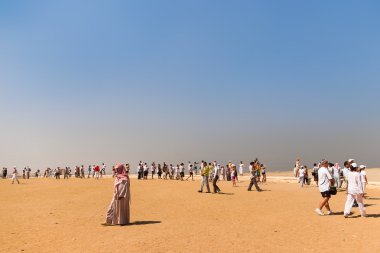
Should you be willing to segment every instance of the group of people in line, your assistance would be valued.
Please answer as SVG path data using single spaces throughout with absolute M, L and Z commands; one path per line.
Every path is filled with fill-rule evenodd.
M 204 166 L 205 161 L 202 160 L 201 162 L 188 162 L 187 169 L 188 175 L 186 178 L 186 171 L 184 163 L 180 163 L 176 165 L 170 164 L 169 165 L 165 162 L 161 165 L 154 162 L 148 166 L 148 163 L 140 161 L 137 167 L 136 172 L 139 180 L 146 180 L 149 178 L 153 179 L 157 173 L 157 179 L 183 180 L 181 181 L 192 179 L 190 180 L 194 180 L 194 175 L 202 174 L 202 170 L 204 169 L 205 165 Z M 211 182 L 216 174 L 220 180 L 232 181 L 234 187 L 235 186 L 239 176 L 243 176 L 245 168 L 244 169 L 245 164 L 241 161 L 239 165 L 239 168 L 230 161 L 225 166 L 218 163 L 215 161 L 206 166 L 213 166 L 209 173 L 209 181 Z M 256 158 L 255 162 L 256 170 L 255 169 L 256 178 L 258 182 L 266 182 L 266 169 L 265 165 L 259 163 Z M 126 167 L 129 172 L 129 165 L 125 164 Z
M 352 207 L 359 207 L 360 213 L 362 217 L 367 217 L 363 201 L 366 193 L 366 185 L 369 183 L 365 172 L 366 166 L 362 165 L 358 166 L 354 159 L 350 159 L 344 162 L 344 168 L 342 169 L 338 163 L 331 163 L 326 160 L 322 160 L 319 164 L 315 163 L 312 170 L 312 174 L 322 196 L 322 198 L 315 212 L 321 216 L 325 215 L 322 210 L 324 207 L 327 211 L 327 215 L 331 215 L 334 214 L 330 207 L 329 201 L 332 196 L 337 194 L 337 188 L 347 192 L 346 200 L 343 214 L 346 219 L 351 213 Z M 302 188 L 306 181 L 306 183 L 310 184 L 310 180 L 308 176 L 307 166 L 301 166 L 300 160 L 297 159 L 294 171 L 294 176 L 298 177 L 298 181 Z
M 89 165 L 87 171 L 87 177 L 85 172 L 84 165 L 80 166 L 75 166 L 74 174 L 75 178 L 91 178 L 98 179 L 106 175 L 106 165 L 103 163 L 101 167 L 98 165 Z M 72 177 L 72 171 L 70 167 L 62 168 L 58 167 L 55 169 L 47 168 L 44 172 L 43 177 L 47 178 L 51 178 L 60 179 L 63 174 L 63 179 L 68 179 Z M 25 167 L 22 172 L 22 179 L 30 179 L 32 171 L 30 167 Z M 12 172 L 12 185 L 15 181 L 19 183 L 18 176 L 18 171 L 15 165 Z M 2 174 L 2 179 L 6 179 L 8 175 L 8 169 L 5 167 L 3 167 Z M 33 174 L 36 178 L 40 177 L 40 171 L 39 169 Z

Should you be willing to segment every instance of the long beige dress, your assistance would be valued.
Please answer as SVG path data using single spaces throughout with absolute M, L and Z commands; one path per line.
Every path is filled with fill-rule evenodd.
M 106 223 L 114 225 L 125 225 L 130 223 L 130 183 L 128 179 L 116 179 L 115 184 L 115 191 L 114 196 L 111 202 L 107 212 Z

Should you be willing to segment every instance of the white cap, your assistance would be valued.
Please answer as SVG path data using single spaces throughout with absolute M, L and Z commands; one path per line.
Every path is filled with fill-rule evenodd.
M 359 168 L 361 169 L 365 169 L 367 167 L 364 165 L 360 165 Z
M 351 162 L 349 163 L 356 161 L 353 159 L 349 159 L 348 162 Z
M 356 163 L 352 163 L 351 166 L 355 168 L 359 167 L 358 166 Z

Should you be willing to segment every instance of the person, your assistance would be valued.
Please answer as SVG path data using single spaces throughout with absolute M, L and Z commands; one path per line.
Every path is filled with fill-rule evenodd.
M 58 179 L 60 179 L 60 167 L 56 167 L 58 168 L 56 169 L 54 175 L 55 173 L 55 178 Z
M 210 166 L 207 165 L 207 162 L 203 162 L 202 167 L 201 174 L 202 178 L 201 187 L 199 191 L 197 191 L 201 193 L 203 192 L 203 188 L 206 184 L 207 192 L 208 193 L 210 193 L 209 183 L 208 179 L 210 171 Z
M 296 161 L 294 169 L 294 176 L 297 177 L 298 177 L 298 172 L 301 166 L 301 163 L 299 158 L 297 158 Z
M 217 182 L 219 178 L 219 165 L 215 165 L 213 169 L 214 169 L 213 176 L 213 181 L 212 179 L 214 193 L 220 193 L 221 190 L 220 189 L 217 185 Z
M 358 168 L 356 163 L 352 163 L 350 166 L 350 171 L 348 174 L 348 182 L 347 197 L 344 210 L 344 217 L 346 218 L 350 215 L 352 206 L 353 206 L 355 200 L 357 201 L 361 215 L 362 217 L 366 217 L 366 212 L 363 201 L 363 197 L 364 193 L 363 188 L 363 182 L 362 182 L 360 173 L 358 172 Z
M 322 159 L 321 166 L 318 171 L 319 190 L 322 196 L 322 200 L 320 201 L 319 206 L 315 211 L 317 214 L 322 216 L 325 214 L 321 211 L 324 206 L 328 211 L 328 215 L 332 215 L 332 212 L 329 205 L 329 199 L 331 198 L 330 187 L 331 184 L 334 184 L 334 180 L 327 168 L 329 165 L 328 161 Z
M 341 166 L 340 168 L 339 163 L 335 163 L 335 165 L 333 167 L 333 175 L 335 182 L 335 186 L 338 188 L 342 187 L 341 186 L 341 182 L 340 178 L 341 172 Z
M 64 179 L 68 179 L 69 178 L 70 170 L 69 172 L 70 168 L 69 167 L 65 167 L 64 175 Z
M 12 184 L 14 184 L 15 179 L 19 185 L 20 183 L 17 176 L 18 176 L 18 174 L 16 166 L 13 167 L 12 180 Z
M 237 178 L 237 174 L 236 165 L 234 164 L 232 164 L 231 169 L 231 174 L 232 186 L 234 187 L 238 186 L 236 184 Z
M 2 176 L 3 179 L 6 179 L 7 175 L 7 168 L 5 167 L 3 167 Z
M 194 181 L 193 174 L 193 163 L 192 165 L 189 161 L 188 167 L 189 175 L 186 179 L 187 181 L 191 176 L 192 180 L 193 181 Z
M 262 181 L 262 182 L 266 182 L 266 168 L 264 164 L 262 164 L 261 167 Z
M 317 187 L 318 185 L 318 172 L 319 168 L 315 162 L 314 164 L 313 170 L 312 173 L 313 178 L 314 176 L 314 182 L 315 180 Z
M 99 180 L 99 176 L 100 168 L 97 164 L 94 169 L 94 176 L 96 180 Z
M 256 167 L 257 159 L 255 162 L 251 162 L 249 168 L 251 175 L 250 183 L 248 189 L 248 191 L 251 191 L 253 185 L 254 185 L 257 191 L 260 192 L 262 191 L 259 187 L 256 180 L 256 176 L 257 166 Z
M 366 186 L 368 183 L 368 182 L 365 170 L 366 168 L 366 166 L 365 165 L 361 165 L 359 166 L 361 179 L 363 191 L 363 196 L 365 199 L 366 190 Z
M 88 168 L 88 177 L 86 178 L 90 178 L 92 167 L 91 169 L 91 165 L 89 165 Z
M 241 161 L 239 165 L 239 175 L 242 176 L 243 176 L 244 169 L 244 165 L 242 161 Z
M 151 165 L 151 169 L 152 175 L 151 179 L 154 179 L 154 177 L 156 170 L 156 166 L 154 161 Z
M 85 172 L 84 165 L 81 165 L 81 169 L 80 170 L 81 174 L 81 178 L 85 178 Z
M 102 176 L 106 174 L 106 167 L 105 163 L 102 163 L 102 168 L 100 172 L 100 177 L 104 177 Z
M 343 184 L 345 185 L 344 188 L 346 188 L 347 190 L 348 186 L 348 174 L 350 170 L 350 163 L 347 161 L 344 162 L 343 175 L 343 182 L 341 186 L 343 189 Z
M 304 180 L 304 184 L 310 185 L 309 184 L 309 179 L 308 168 L 305 164 L 304 169 L 305 169 Z
M 106 215 L 106 222 L 102 225 L 126 225 L 130 223 L 130 203 L 131 199 L 130 186 L 130 180 L 125 168 L 123 164 L 117 164 L 115 167 L 116 173 L 114 183 L 114 193 Z
M 224 181 L 226 177 L 226 171 L 223 165 L 220 167 L 220 173 L 222 176 L 222 180 Z
M 31 170 L 29 166 L 26 168 L 26 178 L 29 179 L 30 177 Z
M 179 166 L 180 178 L 182 182 L 184 179 L 185 174 L 185 170 L 184 163 L 181 163 Z
M 158 164 L 158 166 L 157 170 L 158 170 L 157 174 L 159 179 L 161 179 L 162 171 L 161 164 Z
M 298 183 L 302 184 L 301 185 L 302 188 L 304 185 L 305 171 L 306 173 L 304 166 L 301 166 L 299 170 L 298 169 L 298 174 L 299 178 Z
M 149 172 L 149 168 L 147 164 L 148 163 L 144 163 L 143 170 L 143 179 L 146 180 L 147 180 Z

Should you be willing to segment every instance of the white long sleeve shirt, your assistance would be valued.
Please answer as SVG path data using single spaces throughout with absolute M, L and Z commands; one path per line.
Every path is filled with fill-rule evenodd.
M 350 194 L 363 194 L 363 190 L 362 183 L 360 176 L 360 173 L 355 171 L 350 171 L 348 174 L 348 186 L 347 193 Z

